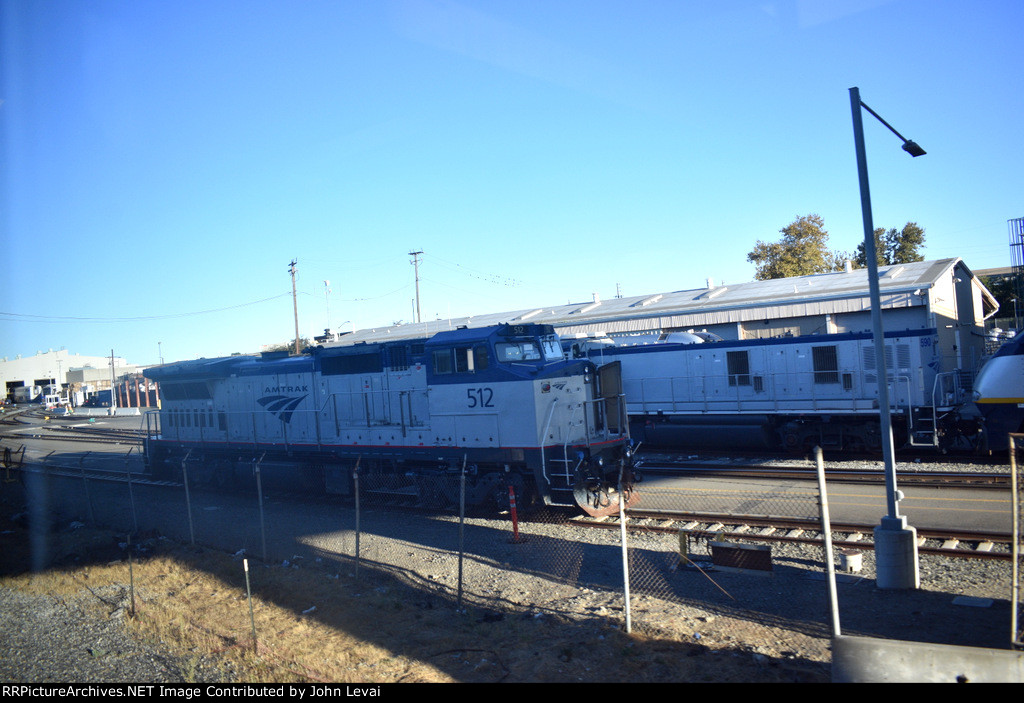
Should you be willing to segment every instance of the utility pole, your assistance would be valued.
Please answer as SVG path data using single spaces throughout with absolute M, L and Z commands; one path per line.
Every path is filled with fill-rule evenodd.
M 293 259 L 290 263 L 289 268 L 289 273 L 291 274 L 293 291 L 293 302 L 295 325 L 295 353 L 297 356 L 300 352 L 299 343 L 299 328 L 297 308 L 297 300 L 296 283 L 295 278 L 297 261 Z
M 111 387 L 110 391 L 111 395 L 111 399 L 109 415 L 114 416 L 116 413 L 117 404 L 116 397 L 116 379 L 115 364 L 114 351 L 112 348 L 110 360 L 111 374 Z
M 408 254 L 413 257 L 413 261 L 415 276 L 415 284 L 416 322 L 421 322 L 420 305 L 419 285 L 418 268 L 418 256 L 424 253 L 421 251 L 413 251 Z
M 325 297 L 327 322 L 325 330 L 326 334 L 331 334 L 330 316 L 329 305 L 329 296 L 331 292 L 329 279 L 324 281 L 325 289 Z

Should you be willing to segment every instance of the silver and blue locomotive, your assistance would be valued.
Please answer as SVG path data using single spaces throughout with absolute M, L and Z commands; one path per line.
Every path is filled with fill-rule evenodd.
M 413 491 L 430 477 L 466 473 L 469 504 L 507 503 L 510 485 L 529 502 L 531 497 L 553 506 L 577 505 L 598 513 L 616 502 L 614 491 L 631 483 L 630 439 L 616 380 L 587 360 L 566 360 L 552 326 L 527 324 L 446 331 L 427 338 L 313 347 L 297 356 L 282 352 L 181 362 L 148 369 L 145 376 L 159 383 L 161 407 L 147 434 L 146 451 L 150 468 L 156 473 L 177 472 L 186 460 L 215 483 L 231 483 L 259 462 L 262 471 L 278 469 L 315 489 L 350 495 L 356 468 L 362 476 L 389 476 Z
M 635 337 L 566 339 L 569 356 L 590 359 L 599 365 L 618 362 L 634 440 L 652 445 L 715 448 L 784 448 L 800 452 L 815 445 L 838 450 L 878 450 L 881 445 L 878 400 L 879 366 L 870 333 L 847 333 L 727 341 L 706 333 L 675 332 L 660 339 Z M 958 372 L 942 372 L 935 328 L 885 333 L 885 349 L 894 433 L 899 444 L 939 447 L 973 447 L 979 443 L 978 423 L 962 415 L 968 391 Z

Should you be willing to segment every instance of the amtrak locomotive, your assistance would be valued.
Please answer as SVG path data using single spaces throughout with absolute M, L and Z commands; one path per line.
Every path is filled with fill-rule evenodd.
M 1024 333 L 1018 332 L 1014 337 L 1002 345 L 981 369 L 974 383 L 974 401 L 984 417 L 985 427 L 990 449 L 1004 449 L 1008 446 L 1007 433 L 1024 433 Z
M 294 357 L 285 352 L 188 361 L 151 368 L 144 375 L 160 383 L 161 409 L 153 417 L 145 446 L 149 465 L 156 474 L 179 472 L 185 460 L 215 483 L 229 484 L 259 461 L 261 470 L 279 470 L 317 489 L 345 495 L 353 492 L 353 470 L 358 467 L 360 476 L 389 476 L 396 491 L 427 491 L 428 478 L 457 475 L 466 467 L 468 502 L 507 504 L 510 484 L 528 501 L 532 497 L 554 506 L 579 505 L 596 514 L 616 505 L 615 487 L 631 482 L 630 439 L 616 380 L 586 360 L 566 360 L 552 326 L 528 324 L 452 330 L 423 339 L 313 347 Z
M 652 445 L 718 448 L 782 448 L 801 452 L 816 445 L 837 450 L 878 450 L 881 446 L 878 400 L 879 366 L 870 333 L 791 336 L 752 340 L 727 341 L 706 333 L 675 332 L 657 339 L 592 337 L 565 340 L 567 350 L 573 358 L 589 358 L 600 366 L 611 363 L 621 366 L 621 378 L 634 440 Z M 937 330 L 924 329 L 885 333 L 885 351 L 894 433 L 898 445 L 972 448 L 982 442 L 978 418 L 972 418 L 967 389 L 959 372 L 941 372 Z

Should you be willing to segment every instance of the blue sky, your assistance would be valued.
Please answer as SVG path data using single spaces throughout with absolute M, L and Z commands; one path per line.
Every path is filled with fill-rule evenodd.
M 926 258 L 962 257 L 973 270 L 1010 265 L 1008 220 L 1024 216 L 1024 59 L 1018 40 L 1024 9 L 1020 0 L 821 0 L 577 2 L 404 0 L 158 2 L 5 0 L 0 6 L 0 219 L 3 272 L 0 276 L 0 357 L 61 348 L 86 355 L 116 354 L 138 364 L 255 351 L 295 336 L 289 262 L 296 259 L 300 334 L 310 336 L 327 326 L 365 328 L 414 319 L 414 278 L 409 251 L 420 251 L 420 301 L 424 320 L 679 289 L 753 279 L 746 253 L 798 217 L 815 212 L 824 219 L 832 248 L 852 252 L 863 237 L 849 94 L 858 85 L 863 101 L 929 154 L 912 160 L 893 134 L 864 114 L 874 222 L 888 228 L 914 221 L 926 229 Z

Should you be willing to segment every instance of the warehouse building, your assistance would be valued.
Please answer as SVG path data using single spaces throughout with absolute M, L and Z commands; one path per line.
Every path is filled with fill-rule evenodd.
M 45 389 L 48 385 L 60 387 L 60 394 L 74 402 L 75 394 L 81 394 L 77 404 L 81 403 L 90 393 L 111 388 L 111 357 L 88 356 L 71 353 L 64 349 L 52 350 L 41 351 L 32 356 L 0 359 L 0 382 L 5 391 L 5 397 L 9 400 L 27 398 L 34 401 L 39 392 L 31 392 L 33 388 Z M 137 371 L 137 367 L 129 365 L 123 358 L 113 356 L 114 372 L 117 377 Z
M 537 323 L 553 325 L 562 337 L 604 333 L 612 337 L 661 335 L 676 331 L 708 331 L 729 340 L 871 331 L 870 295 L 867 269 L 847 267 L 846 271 L 718 286 L 709 281 L 705 288 L 602 300 L 596 295 L 587 302 L 358 331 L 342 336 L 339 343 L 374 342 L 427 336 L 461 326 L 476 327 L 507 323 Z M 879 286 L 884 330 L 936 329 L 943 354 L 941 371 L 977 371 L 986 353 L 985 321 L 999 310 L 996 300 L 960 258 L 952 258 L 879 267 Z

